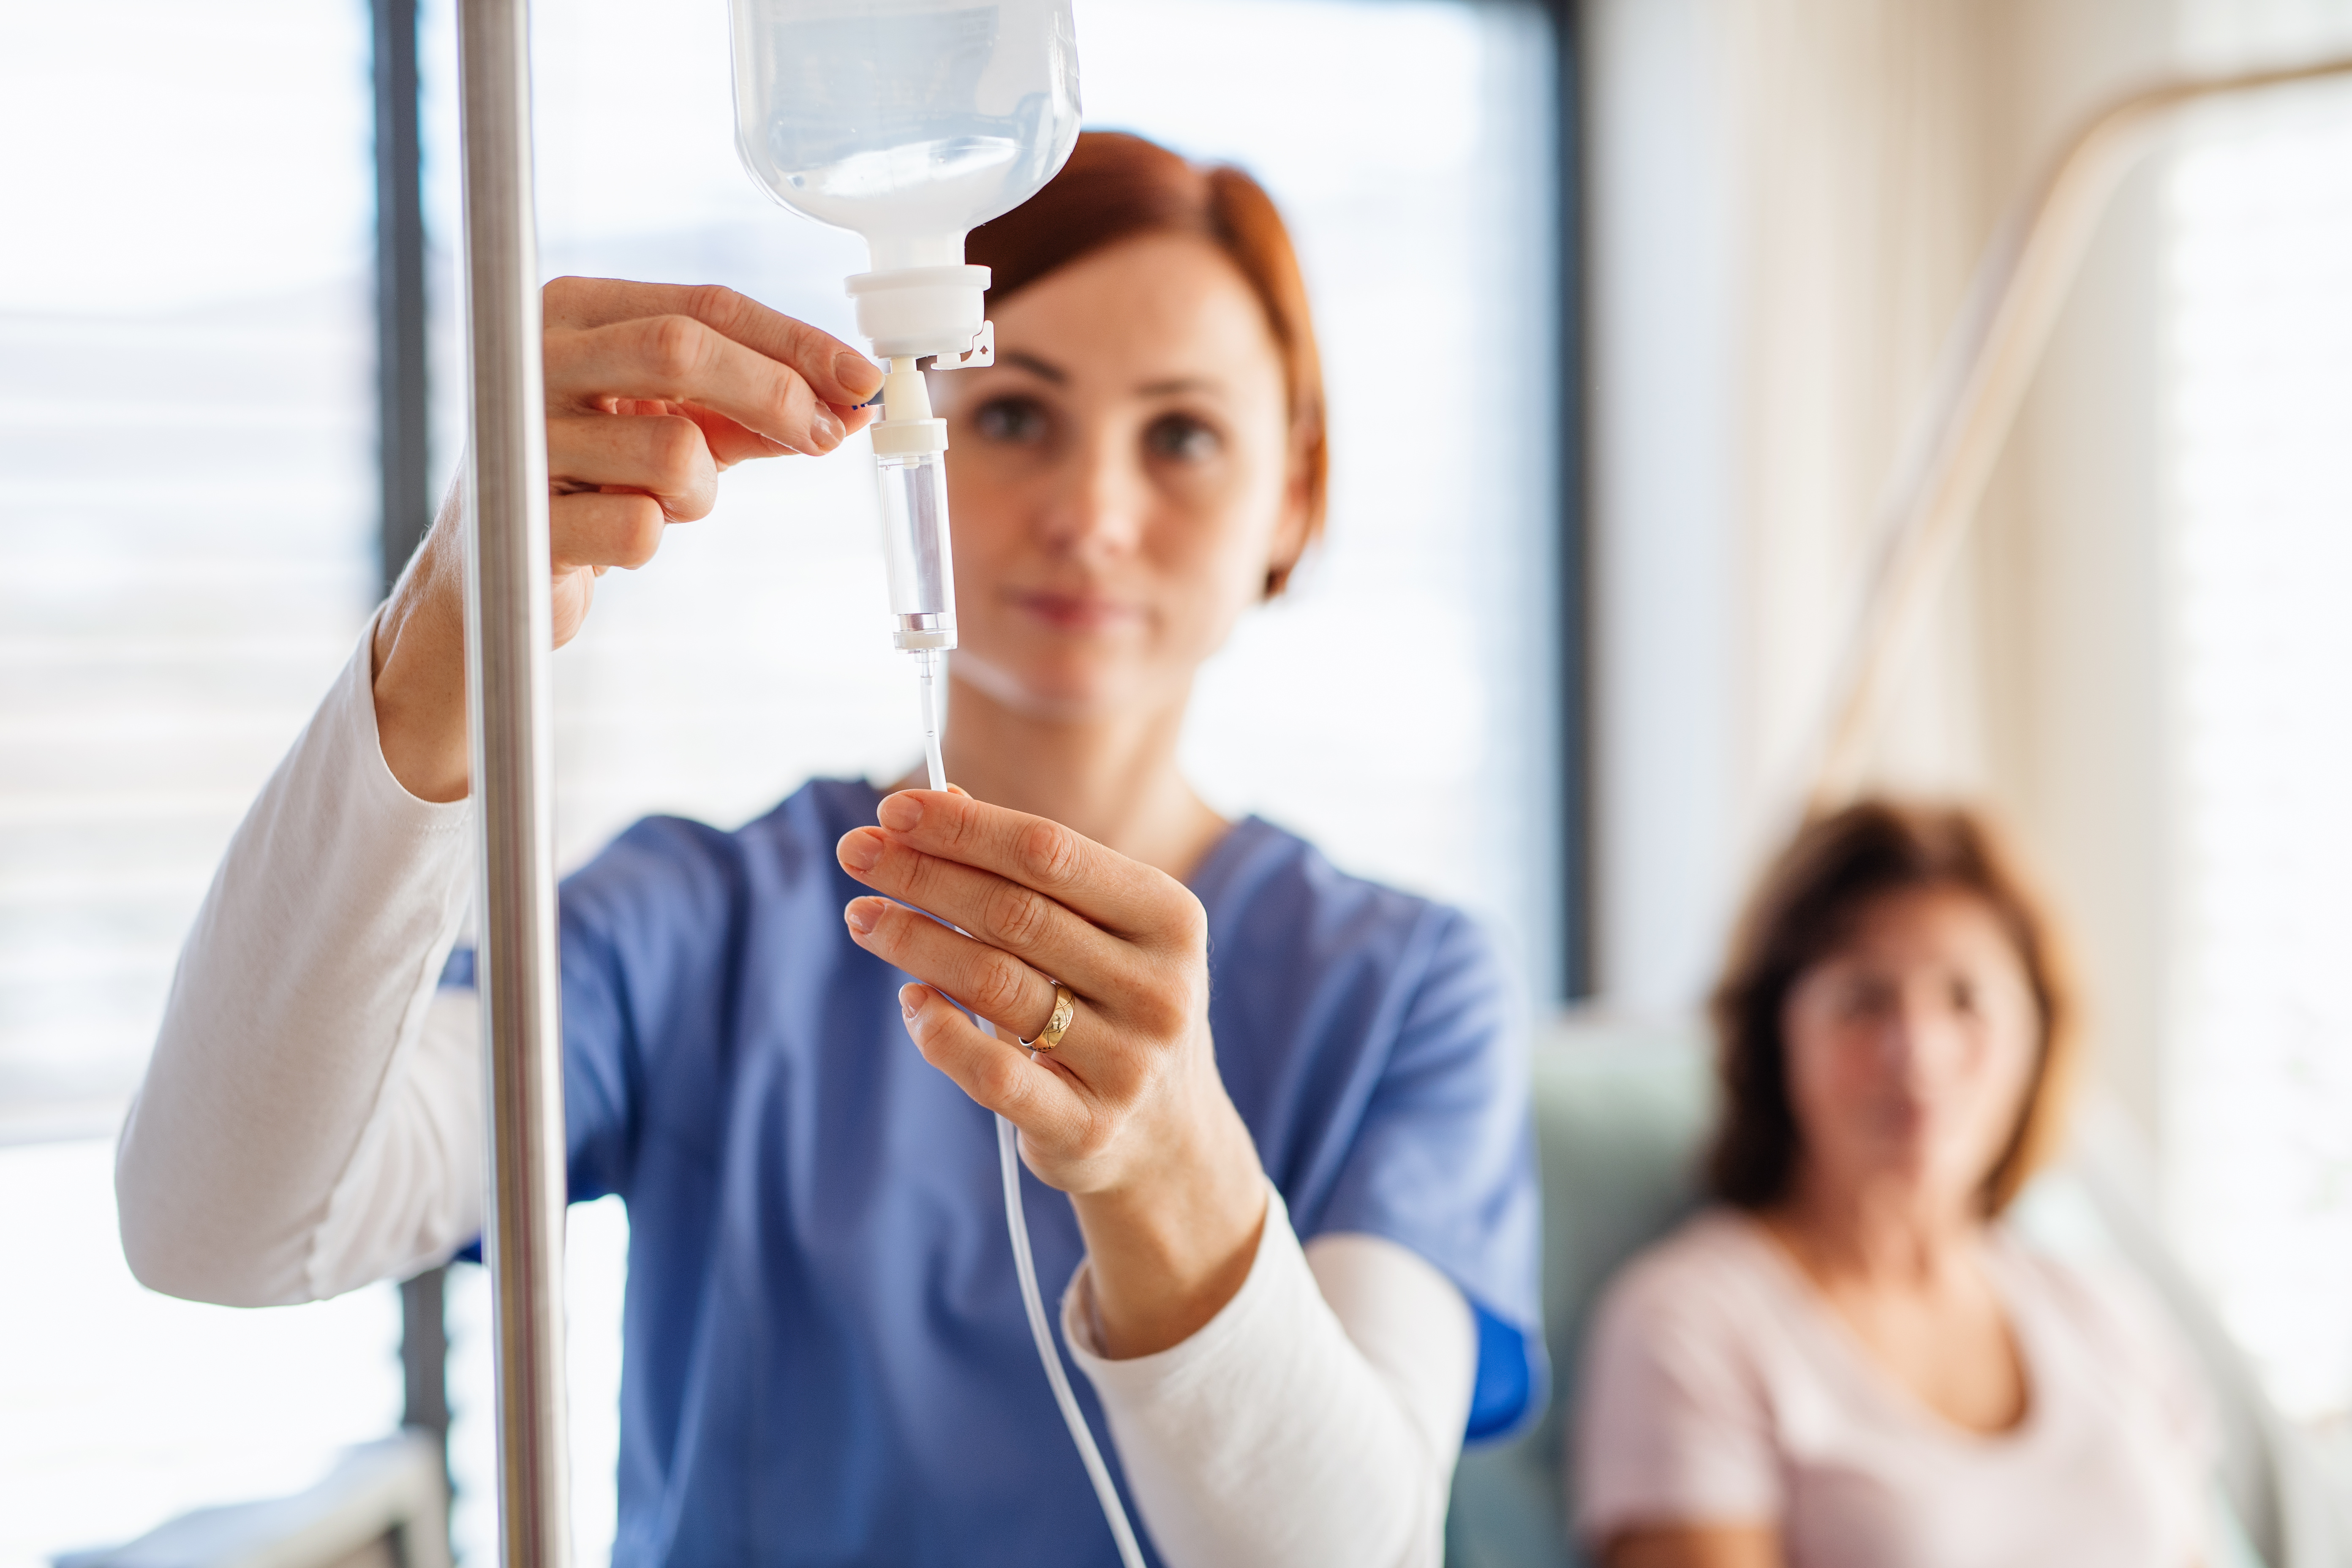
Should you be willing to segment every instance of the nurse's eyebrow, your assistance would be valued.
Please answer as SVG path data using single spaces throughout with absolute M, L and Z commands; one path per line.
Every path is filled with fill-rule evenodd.
M 1160 396 L 1189 392 L 1218 392 L 1223 390 L 1223 384 L 1207 376 L 1190 376 L 1171 379 L 1142 384 L 1136 389 L 1139 395 L 1149 396 Z
M 1067 373 L 1051 363 L 1026 353 L 1019 351 L 1011 351 L 999 355 L 999 364 L 1022 368 L 1052 384 L 1066 384 L 1068 380 Z

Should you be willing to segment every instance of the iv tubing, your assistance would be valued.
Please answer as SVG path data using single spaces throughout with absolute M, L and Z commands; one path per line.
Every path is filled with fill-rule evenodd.
M 1051 1387 L 1114 1536 L 1123 1568 L 1145 1568 L 1144 1560 L 1115 1486 L 1069 1384 L 1043 1303 L 1027 1232 L 1021 1192 L 1016 1129 L 1000 1114 L 996 1122 L 1007 1221 L 1021 1292 L 1030 1328 Z M 995 1029 L 983 1020 L 982 1027 L 994 1037 Z
M 937 675 L 941 655 L 939 650 L 919 648 L 917 652 L 920 679 L 923 723 L 929 788 L 944 793 L 947 787 L 941 747 Z
M 1123 1568 L 1145 1568 L 1145 1562 L 1120 1499 L 1070 1384 L 1042 1300 L 1022 1201 L 1016 1128 L 1000 1114 L 995 1120 L 1006 1218 L 1020 1290 L 1033 1339 L 1058 1407 L 1072 1437 L 1114 1538 Z M 940 746 L 936 680 L 940 651 L 916 649 L 920 671 L 928 776 L 931 789 L 945 792 L 947 785 Z M 980 1019 L 980 1027 L 992 1037 L 999 1037 L 993 1025 Z

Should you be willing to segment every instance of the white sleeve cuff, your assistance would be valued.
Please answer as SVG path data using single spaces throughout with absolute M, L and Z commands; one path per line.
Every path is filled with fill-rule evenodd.
M 1170 1568 L 1432 1568 L 1440 1561 L 1444 1505 L 1461 1427 L 1433 1450 L 1398 1382 L 1366 1357 L 1321 1291 L 1278 1192 L 1268 1185 L 1268 1208 L 1251 1269 L 1237 1294 L 1197 1332 L 1165 1352 L 1117 1361 L 1100 1354 L 1089 1266 L 1082 1263 L 1062 1301 L 1062 1329 L 1075 1360 L 1097 1389 L 1134 1500 Z M 1463 1361 L 1469 1310 L 1457 1290 L 1444 1285 L 1454 1319 L 1440 1317 L 1424 1350 L 1447 1365 Z M 1465 1363 L 1458 1395 L 1466 1408 L 1469 1378 Z
M 1310 1292 L 1315 1287 L 1280 1194 L 1268 1182 L 1266 1213 L 1250 1269 L 1241 1289 L 1206 1324 L 1174 1347 L 1139 1358 L 1112 1359 L 1102 1353 L 1089 1263 L 1082 1260 L 1064 1295 L 1061 1307 L 1062 1330 L 1075 1359 L 1105 1400 L 1181 1397 L 1181 1392 L 1204 1376 L 1214 1376 L 1220 1360 L 1244 1351 L 1283 1315 L 1284 1299 L 1302 1283 Z

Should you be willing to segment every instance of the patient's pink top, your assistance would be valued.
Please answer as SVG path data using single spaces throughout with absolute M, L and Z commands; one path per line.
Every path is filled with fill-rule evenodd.
M 1595 1544 L 1640 1524 L 1777 1523 L 1790 1568 L 2181 1568 L 2201 1558 L 2210 1448 L 2203 1390 L 2155 1303 L 2129 1280 L 2095 1274 L 2028 1249 L 1997 1229 L 1988 1256 L 2028 1373 L 2029 1410 L 2018 1426 L 1994 1436 L 1970 1433 L 1938 1416 L 1875 1364 L 1805 1277 L 1752 1219 L 1721 1209 L 1703 1214 L 1634 1261 L 1611 1286 L 1587 1348 L 1573 1464 L 1579 1533 Z

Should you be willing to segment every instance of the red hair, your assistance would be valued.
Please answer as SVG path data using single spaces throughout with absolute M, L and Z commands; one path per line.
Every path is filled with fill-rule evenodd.
M 1214 244 L 1247 282 L 1265 311 L 1285 380 L 1295 458 L 1302 466 L 1307 509 L 1307 542 L 1319 537 L 1325 522 L 1328 459 L 1321 367 L 1303 277 L 1286 227 L 1270 197 L 1246 173 L 1230 165 L 1200 166 L 1141 137 L 1121 132 L 1084 132 L 1064 169 L 1027 203 L 972 231 L 966 243 L 966 259 L 992 269 L 992 300 L 1000 300 L 1092 253 L 1126 239 L 1169 233 L 1196 236 Z M 1282 591 L 1292 568 L 1287 564 L 1268 572 L 1268 596 Z

